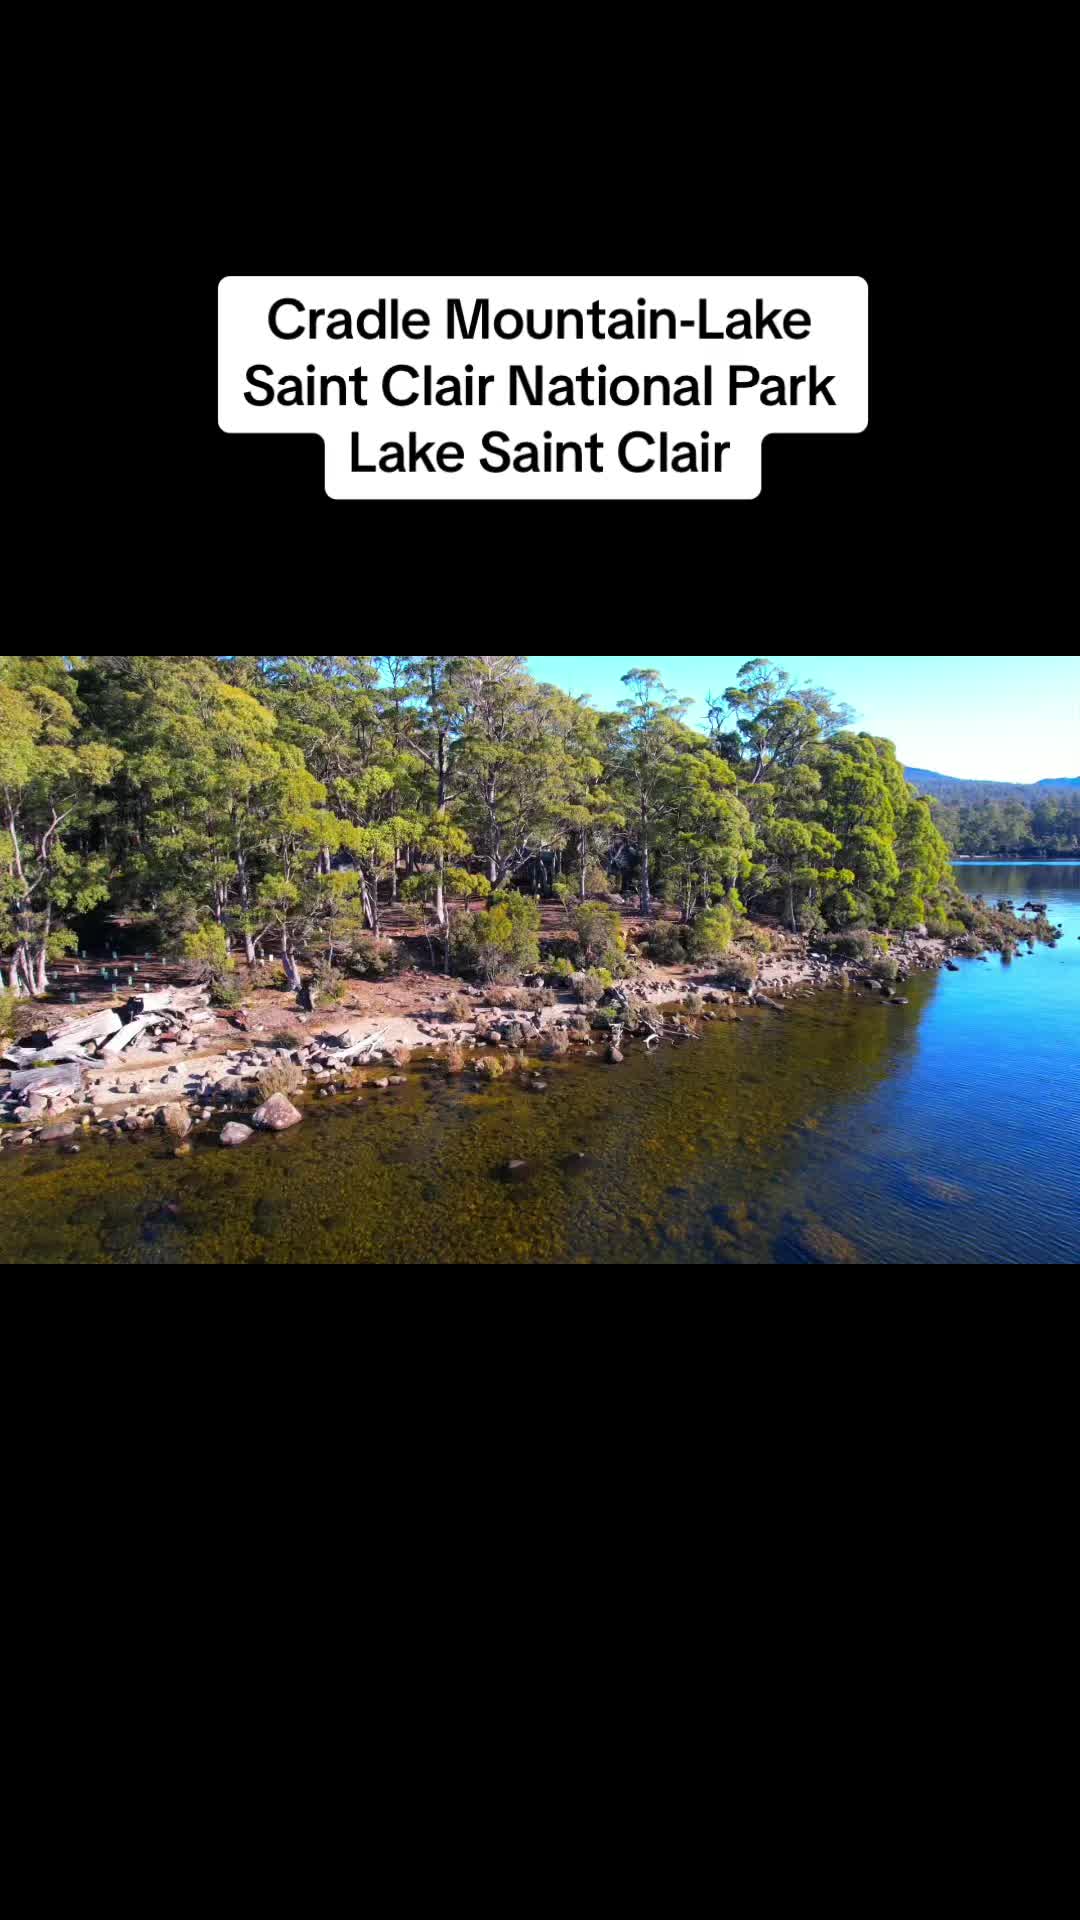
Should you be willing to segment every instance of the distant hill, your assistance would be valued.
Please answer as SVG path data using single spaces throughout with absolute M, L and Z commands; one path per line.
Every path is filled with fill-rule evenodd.
M 1071 789 L 1080 787 L 1080 776 L 1047 778 L 1036 783 L 1024 784 L 950 776 L 923 768 L 905 767 L 905 775 L 908 781 L 922 793 L 943 799 L 970 805 L 986 801 L 1020 800 L 1030 803 L 1045 795 L 1046 789 Z

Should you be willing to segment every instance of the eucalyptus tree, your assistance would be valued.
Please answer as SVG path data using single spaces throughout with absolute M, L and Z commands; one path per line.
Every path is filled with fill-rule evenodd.
M 18 995 L 43 994 L 49 985 L 47 963 L 77 946 L 77 937 L 64 918 L 85 913 L 108 896 L 107 861 L 91 844 L 94 812 L 123 758 L 118 748 L 84 733 L 76 683 L 70 670 L 80 663 L 69 656 L 6 657 L 0 664 L 0 785 L 4 814 L 4 838 L 0 852 L 0 941 L 9 953 L 9 990 Z
M 656 833 L 677 803 L 677 787 L 673 777 L 678 758 L 690 738 L 681 718 L 692 703 L 664 687 L 657 670 L 637 668 L 622 676 L 622 683 L 630 690 L 627 698 L 617 703 L 622 717 L 617 760 L 620 785 L 626 797 L 627 810 L 633 820 L 640 861 L 640 895 L 642 915 L 650 917 L 652 900 L 650 866 Z

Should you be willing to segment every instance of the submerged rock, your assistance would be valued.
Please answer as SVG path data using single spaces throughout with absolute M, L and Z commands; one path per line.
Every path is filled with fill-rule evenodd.
M 799 1227 L 792 1236 L 797 1247 L 814 1262 L 824 1264 L 857 1264 L 861 1262 L 861 1256 L 853 1243 L 844 1236 L 820 1223 Z
M 253 1129 L 240 1123 L 230 1122 L 222 1130 L 220 1137 L 221 1144 L 226 1147 L 241 1146 L 253 1137 Z

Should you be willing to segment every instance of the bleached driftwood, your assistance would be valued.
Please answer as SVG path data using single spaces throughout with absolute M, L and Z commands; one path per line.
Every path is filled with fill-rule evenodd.
M 338 1051 L 334 1056 L 335 1064 L 344 1064 L 361 1058 L 366 1054 L 375 1049 L 385 1036 L 387 1030 L 385 1027 L 369 1035 L 364 1040 L 349 1047 Z
M 151 1027 L 160 1024 L 159 1016 L 150 1015 L 134 1019 L 105 1041 L 100 1050 L 102 1057 L 111 1057 L 119 1053 L 141 1034 Z
M 119 1029 L 122 1023 L 120 1014 L 112 1009 L 107 1009 L 61 1029 L 54 1035 L 50 1045 L 50 1050 L 61 1044 L 77 1044 L 106 1038 Z
M 65 1063 L 50 1067 L 17 1072 L 12 1075 L 9 1084 L 10 1090 L 22 1092 L 53 1087 L 65 1087 L 75 1090 L 82 1086 L 83 1068 L 79 1063 Z

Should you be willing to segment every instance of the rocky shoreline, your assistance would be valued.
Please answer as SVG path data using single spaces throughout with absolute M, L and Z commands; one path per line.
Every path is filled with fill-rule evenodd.
M 742 990 L 717 984 L 717 973 L 647 966 L 609 988 L 597 1005 L 543 988 L 541 978 L 516 990 L 467 986 L 435 976 L 417 976 L 412 1010 L 378 1015 L 379 989 L 371 989 L 366 1008 L 289 1015 L 294 1032 L 283 1033 L 284 1018 L 265 1005 L 235 1016 L 214 1014 L 205 989 L 178 987 L 86 1010 L 74 1023 L 47 1022 L 48 1044 L 8 1049 L 2 1059 L 9 1078 L 0 1088 L 0 1141 L 8 1149 L 56 1142 L 76 1153 L 88 1133 L 114 1138 L 159 1127 L 176 1142 L 174 1152 L 190 1152 L 187 1134 L 219 1127 L 223 1146 L 238 1147 L 260 1131 L 298 1125 L 304 1116 L 288 1097 L 350 1095 L 359 1101 L 407 1083 L 403 1068 L 418 1055 L 453 1072 L 470 1072 L 479 1083 L 517 1073 L 529 1088 L 544 1092 L 543 1063 L 573 1056 L 619 1065 L 628 1040 L 651 1050 L 696 1039 L 704 1023 L 739 1019 L 758 1007 L 782 1013 L 785 1001 L 822 988 L 873 995 L 899 1007 L 908 1004 L 897 989 L 912 972 L 956 967 L 957 942 L 916 932 L 892 937 L 890 978 L 879 978 L 876 963 L 830 957 L 797 935 L 763 959 L 757 980 Z M 393 998 L 408 1002 L 409 992 L 399 980 Z

